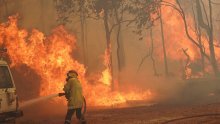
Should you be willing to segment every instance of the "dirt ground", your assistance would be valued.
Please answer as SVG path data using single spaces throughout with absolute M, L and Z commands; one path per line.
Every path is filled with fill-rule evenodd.
M 196 104 L 192 105 L 186 104 L 173 104 L 167 103 L 165 104 L 156 104 L 149 106 L 138 106 L 134 107 L 116 108 L 115 107 L 109 108 L 99 108 L 89 107 L 86 116 L 87 124 L 220 124 L 220 103 L 204 104 Z M 66 112 L 66 106 L 52 103 L 48 102 L 43 102 L 43 103 L 30 106 L 23 110 L 25 115 L 17 120 L 17 124 L 64 124 L 64 119 Z M 73 124 L 78 124 L 75 116 L 72 121 Z M 183 118 L 185 117 L 190 117 L 180 120 L 174 120 L 179 118 Z

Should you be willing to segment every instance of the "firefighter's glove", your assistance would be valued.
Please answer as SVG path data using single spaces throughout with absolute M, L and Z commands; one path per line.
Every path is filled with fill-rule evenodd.
M 69 93 L 65 93 L 65 97 L 67 100 L 68 101 L 70 97 L 70 94 Z
M 59 93 L 58 96 L 61 97 L 65 95 L 65 93 Z

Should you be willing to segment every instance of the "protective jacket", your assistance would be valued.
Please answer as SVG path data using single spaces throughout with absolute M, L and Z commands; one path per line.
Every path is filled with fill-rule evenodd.
M 71 109 L 82 108 L 83 104 L 83 99 L 82 88 L 81 84 L 76 75 L 72 74 L 74 75 L 71 75 L 67 81 L 68 82 L 64 85 L 64 89 L 63 89 L 66 94 L 68 94 L 68 108 Z

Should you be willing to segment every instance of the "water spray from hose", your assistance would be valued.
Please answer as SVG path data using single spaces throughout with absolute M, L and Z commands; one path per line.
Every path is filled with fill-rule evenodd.
M 35 104 L 39 102 L 45 101 L 56 97 L 60 97 L 65 96 L 65 93 L 56 93 L 58 94 L 47 95 L 49 96 L 44 96 L 37 98 L 29 100 L 20 104 L 19 108 L 22 109 L 31 105 Z M 86 112 L 86 108 L 87 108 L 85 97 L 83 97 L 84 103 L 82 109 L 83 107 L 82 112 L 83 116 Z
M 38 98 L 32 99 L 22 103 L 21 102 L 19 107 L 22 109 L 29 106 L 39 102 L 45 101 L 56 97 L 61 96 L 58 94 L 51 94 L 53 95 L 43 96 Z

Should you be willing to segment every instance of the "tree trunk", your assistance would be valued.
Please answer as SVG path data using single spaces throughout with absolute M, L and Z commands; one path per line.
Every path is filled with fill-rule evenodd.
M 217 75 L 218 77 L 219 73 L 218 67 L 216 59 L 214 46 L 213 41 L 214 43 L 213 38 L 213 29 L 212 14 L 212 5 L 211 0 L 209 0 L 209 8 L 210 16 L 209 14 L 210 18 L 210 30 L 208 30 L 209 34 L 208 32 L 209 36 L 209 43 L 210 55 L 212 64 L 214 71 L 216 77 Z
M 162 43 L 163 47 L 164 61 L 165 71 L 165 75 L 168 76 L 169 75 L 168 70 L 167 58 L 166 53 L 165 41 L 164 36 L 163 23 L 162 17 L 161 6 L 159 12 L 160 10 L 160 23 L 161 29 Z
M 123 43 L 122 39 L 119 38 L 123 38 L 121 36 L 121 29 L 122 25 L 120 21 L 123 19 L 123 11 L 122 9 L 121 16 L 120 18 L 119 15 L 119 14 L 115 6 L 114 10 L 116 22 L 118 24 L 116 37 L 117 47 L 116 52 L 118 68 L 118 76 L 117 74 L 118 78 L 118 83 L 122 82 L 121 81 L 121 78 L 120 73 L 124 65 L 124 52 Z M 112 0 L 112 4 L 115 5 L 115 4 L 114 0 Z M 118 85 L 120 85 L 119 83 Z
M 113 92 L 115 86 L 114 84 L 114 80 L 113 82 L 114 79 L 113 74 L 112 59 L 111 44 L 111 40 L 110 42 L 111 38 L 111 34 L 109 33 L 111 33 L 109 28 L 108 19 L 108 11 L 106 8 L 104 11 L 104 15 L 103 19 L 105 28 L 106 38 L 106 46 L 107 44 L 106 48 L 107 46 L 106 50 L 107 48 L 107 53 L 109 56 L 109 62 L 108 67 L 110 70 L 110 74 L 112 78 L 111 83 L 111 88 Z
M 153 56 L 154 51 L 154 47 L 153 34 L 152 27 L 150 30 L 151 44 L 151 49 L 150 56 L 152 61 L 154 73 L 155 76 L 159 76 L 158 72 L 157 72 L 155 60 Z
M 205 71 L 205 57 L 203 53 L 205 52 L 204 46 L 202 42 L 202 38 L 201 29 L 200 25 L 198 23 L 199 21 L 197 16 L 196 18 L 196 15 L 194 11 L 193 6 L 192 8 L 194 19 L 195 25 L 194 23 L 195 27 L 195 30 L 197 37 L 198 42 L 200 47 L 199 47 L 201 59 L 201 61 L 202 72 L 204 75 Z
M 211 33 L 209 37 L 209 43 L 210 57 L 213 70 L 214 70 L 215 76 L 218 76 L 219 72 L 217 63 L 215 55 L 215 51 L 213 41 L 213 33 Z M 212 32 L 211 30 L 210 32 Z
M 5 12 L 4 19 L 7 19 L 9 15 L 8 10 L 8 5 L 7 0 L 3 0 L 5 8 Z
M 40 19 L 41 29 L 44 33 L 46 32 L 45 27 L 45 17 L 44 19 L 45 11 L 44 10 L 45 6 L 44 8 L 45 4 L 44 0 L 41 0 L 40 3 L 41 8 L 40 13 L 41 11 L 40 15 Z
M 218 76 L 219 72 L 217 63 L 215 55 L 215 50 L 213 42 L 214 42 L 213 39 L 213 29 L 212 14 L 212 9 L 211 0 L 209 0 L 209 20 L 206 14 L 207 20 L 208 21 L 207 24 L 204 22 L 203 17 L 202 8 L 200 4 L 200 0 L 196 0 L 197 10 L 199 25 L 200 26 L 204 29 L 205 29 L 206 32 L 209 38 L 209 42 L 208 40 L 209 45 L 210 59 L 211 64 L 214 72 L 215 76 Z M 203 9 L 205 9 L 204 7 Z
M 181 5 L 180 4 L 179 0 L 176 0 L 176 2 L 179 8 L 179 12 L 183 20 L 185 31 L 186 35 L 190 41 L 198 47 L 198 48 L 202 49 L 204 49 L 200 47 L 202 47 L 198 42 L 197 44 L 197 40 L 193 39 L 193 38 L 190 34 L 188 30 L 188 26 L 186 21 L 186 17 L 183 9 Z M 201 51 L 204 57 L 210 61 L 210 57 L 203 51 L 205 50 Z M 199 18 L 198 20 L 200 20 Z
M 116 18 L 118 25 L 117 34 L 116 38 L 117 44 L 117 55 L 118 63 L 118 67 L 119 73 L 121 71 L 122 67 L 122 62 L 120 56 L 120 52 L 121 48 L 120 44 L 121 46 L 120 42 L 121 28 L 120 20 L 119 20 L 117 12 L 116 13 Z
M 187 57 L 186 62 L 184 68 L 184 79 L 191 79 L 191 73 L 190 76 L 187 72 L 188 67 L 189 69 L 190 61 L 191 61 L 190 58 L 189 54 L 187 52 L 188 49 L 183 49 L 182 47 L 183 52 L 186 56 Z
M 85 16 L 84 4 L 84 0 L 81 0 L 80 3 L 80 17 L 81 31 L 81 39 L 83 54 L 83 61 L 85 66 L 87 66 L 88 62 L 87 64 L 87 58 L 86 43 L 85 44 L 86 41 L 86 37 L 85 39 L 86 35 L 85 30 L 86 26 L 85 28 L 86 25 L 84 24 L 86 23 Z
M 201 30 L 199 26 L 198 29 L 198 40 L 199 44 L 201 47 L 199 47 L 201 59 L 201 63 L 203 75 L 205 71 L 205 58 L 203 54 L 204 50 L 203 46 L 204 47 L 202 43 L 201 34 Z

